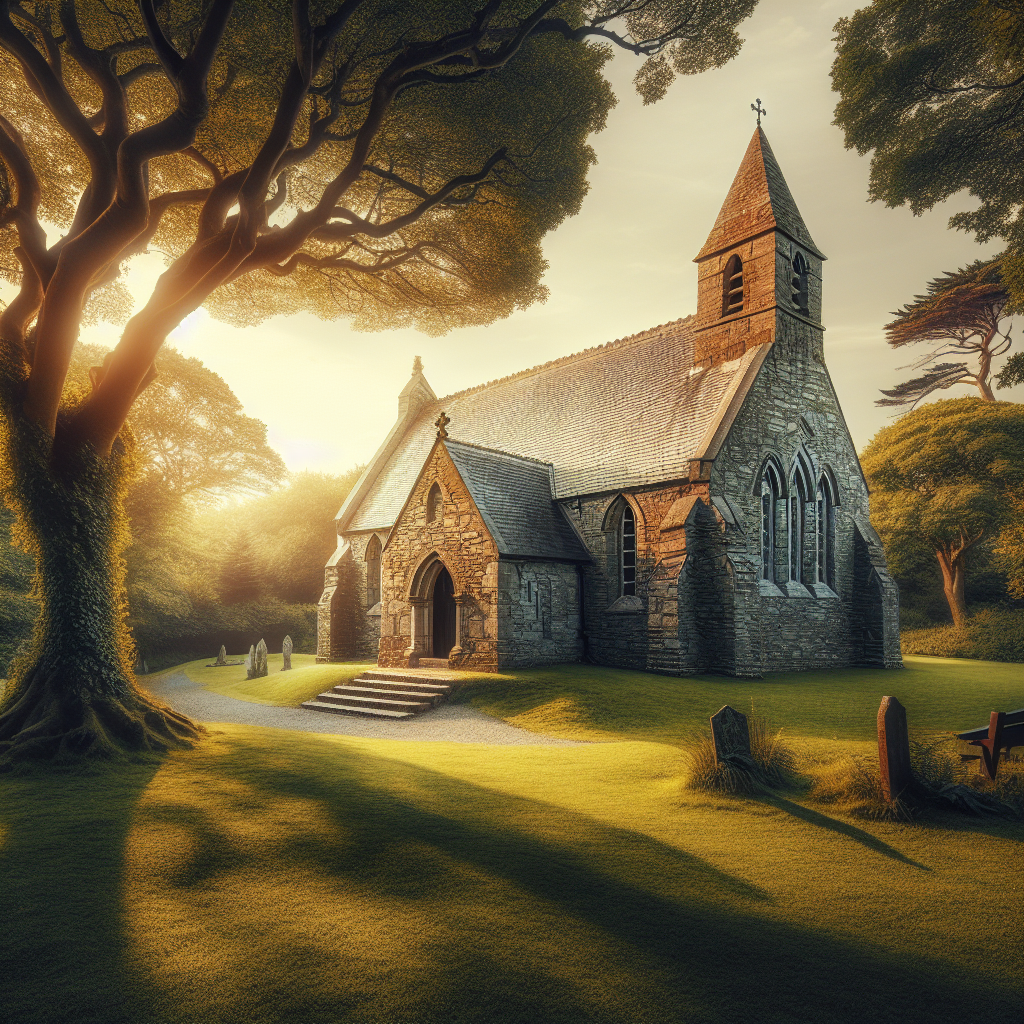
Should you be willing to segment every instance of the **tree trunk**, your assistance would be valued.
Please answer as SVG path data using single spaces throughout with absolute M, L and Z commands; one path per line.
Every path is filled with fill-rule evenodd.
M 24 759 L 68 759 L 191 746 L 203 729 L 139 689 L 132 671 L 134 647 L 126 622 L 123 551 L 130 537 L 122 499 L 130 473 L 130 436 L 119 439 L 110 458 L 99 458 L 90 447 L 76 443 L 73 422 L 62 416 L 54 439 L 23 415 L 10 376 L 0 384 L 7 427 L 0 478 L 7 480 L 6 499 L 17 515 L 19 535 L 36 557 L 35 593 L 42 605 L 29 652 L 16 660 L 0 711 L 0 768 Z
M 944 591 L 952 616 L 954 624 L 959 628 L 965 625 L 967 618 L 964 590 L 965 565 L 962 550 L 955 553 L 942 549 L 937 549 L 936 554 L 943 576 L 943 583 Z

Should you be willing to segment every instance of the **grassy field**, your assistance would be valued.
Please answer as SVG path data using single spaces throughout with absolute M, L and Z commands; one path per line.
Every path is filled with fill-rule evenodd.
M 723 702 L 749 711 L 749 698 L 807 749 L 868 749 L 880 694 L 895 693 L 928 730 L 980 724 L 990 709 L 1022 705 L 1019 667 L 916 661 L 906 672 L 784 675 L 765 682 L 682 680 L 575 667 L 468 684 L 461 697 L 510 720 L 614 741 L 568 747 L 506 747 L 376 740 L 219 725 L 194 751 L 83 772 L 42 771 L 0 778 L 3 1022 L 343 1022 L 349 1024 L 716 1022 L 1019 1022 L 1022 993 L 1021 826 L 938 814 L 912 824 L 861 822 L 815 807 L 797 792 L 754 800 L 709 797 L 686 790 L 683 742 Z M 279 704 L 302 671 L 316 693 L 328 671 L 358 672 L 359 666 L 309 666 L 267 677 L 248 696 Z

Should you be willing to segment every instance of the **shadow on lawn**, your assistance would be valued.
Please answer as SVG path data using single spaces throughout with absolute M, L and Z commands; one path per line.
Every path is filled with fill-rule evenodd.
M 943 960 L 889 950 L 776 920 L 778 910 L 764 891 L 655 839 L 543 802 L 513 796 L 332 742 L 282 736 L 272 746 L 228 738 L 229 756 L 207 756 L 202 749 L 175 761 L 173 783 L 153 787 L 136 807 L 152 772 L 112 780 L 102 822 L 90 818 L 73 798 L 37 786 L 37 800 L 12 816 L 5 855 L 20 873 L 16 898 L 27 911 L 19 926 L 32 951 L 19 958 L 18 1006 L 35 1006 L 28 1020 L 259 1021 L 432 1024 L 676 1021 L 952 1022 L 964 1019 L 1013 1020 L 1015 994 Z M 144 934 L 130 950 L 121 918 L 146 901 L 160 903 L 181 934 Z M 51 815 L 68 852 L 59 855 L 15 838 Z M 139 860 L 131 867 L 135 891 L 123 891 L 123 852 L 134 813 Z M 62 1012 L 53 1002 L 54 973 L 77 992 L 76 1012 Z

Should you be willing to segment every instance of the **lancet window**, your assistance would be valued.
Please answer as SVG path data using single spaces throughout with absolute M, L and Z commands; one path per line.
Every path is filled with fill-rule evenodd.
M 828 473 L 822 473 L 818 480 L 815 504 L 816 564 L 816 582 L 824 584 L 835 591 L 835 508 L 838 503 L 834 486 Z
M 791 293 L 791 301 L 798 311 L 806 315 L 808 311 L 808 267 L 806 258 L 798 251 L 794 256 L 792 262 Z
M 782 479 L 777 467 L 772 460 L 766 464 L 761 480 L 761 535 L 762 557 L 762 579 L 773 583 L 777 578 L 776 573 L 778 522 L 780 507 L 784 507 L 783 496 Z
M 429 523 L 441 520 L 443 516 L 443 496 L 439 484 L 434 483 L 428 493 L 426 505 L 426 520 Z
M 367 606 L 372 607 L 381 601 L 381 561 L 382 545 L 375 534 L 370 540 L 367 546 L 365 558 L 366 566 L 366 594 Z
M 636 594 L 636 523 L 634 511 L 628 503 L 624 503 L 624 507 L 621 521 L 621 587 L 623 596 L 631 596 Z
M 727 316 L 743 311 L 743 268 L 742 261 L 738 255 L 733 254 L 727 262 L 723 277 L 723 300 L 722 317 Z
M 812 477 L 808 460 L 803 452 L 799 451 L 793 462 L 790 478 L 789 497 L 789 579 L 794 582 L 813 583 L 816 577 L 813 515 L 815 489 L 811 484 Z

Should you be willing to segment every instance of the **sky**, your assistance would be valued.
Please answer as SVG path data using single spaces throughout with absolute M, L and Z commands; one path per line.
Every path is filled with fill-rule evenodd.
M 639 60 L 621 52 L 606 68 L 618 99 L 604 131 L 591 139 L 598 158 L 582 210 L 545 239 L 547 302 L 488 326 L 459 329 L 437 339 L 409 329 L 374 333 L 352 332 L 344 321 L 325 322 L 306 314 L 273 318 L 254 328 L 237 329 L 216 322 L 200 309 L 171 336 L 170 343 L 223 376 L 251 415 L 267 423 L 269 441 L 292 470 L 340 473 L 369 460 L 397 418 L 397 396 L 409 378 L 414 356 L 421 355 L 427 379 L 439 397 L 687 315 L 696 309 L 696 255 L 711 229 L 757 122 L 749 106 L 759 97 L 768 112 L 762 124 L 814 241 L 829 259 L 824 268 L 825 355 L 857 450 L 893 417 L 893 410 L 874 406 L 879 390 L 906 378 L 899 370 L 914 354 L 887 349 L 882 330 L 894 311 L 922 291 L 930 279 L 1000 250 L 946 228 L 950 215 L 971 205 L 969 197 L 957 197 L 922 217 L 867 202 L 869 159 L 844 149 L 842 132 L 831 124 L 836 97 L 830 90 L 833 24 L 857 6 L 856 0 L 764 0 L 740 30 L 746 41 L 738 57 L 721 69 L 677 81 L 662 101 L 645 108 L 631 86 Z M 137 259 L 128 276 L 133 293 L 144 297 L 163 266 L 155 255 Z M 119 328 L 102 324 L 83 331 L 83 340 L 115 345 Z M 1023 387 L 996 396 L 1024 402 Z M 961 386 L 938 397 L 977 393 Z

